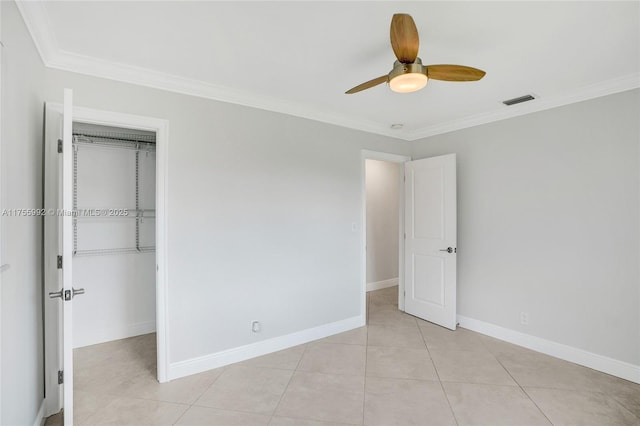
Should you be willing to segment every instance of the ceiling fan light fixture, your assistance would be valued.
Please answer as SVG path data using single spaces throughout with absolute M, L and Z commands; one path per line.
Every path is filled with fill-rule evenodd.
M 417 56 L 419 48 L 419 39 L 418 32 L 413 19 L 409 14 L 393 14 L 390 30 L 390 42 L 396 58 L 392 69 L 388 74 L 373 79 L 352 88 L 344 93 L 353 94 L 379 85 L 387 81 L 389 86 L 394 92 L 405 93 L 415 92 L 425 87 L 429 79 L 445 81 L 477 81 L 483 78 L 486 73 L 481 70 L 467 66 L 447 64 L 440 64 L 424 66 L 421 59 Z
M 419 73 L 413 72 L 411 73 L 401 74 L 394 77 L 389 81 L 389 86 L 394 92 L 403 93 L 408 93 L 417 91 L 425 87 L 428 81 L 428 77 L 423 73 Z
M 417 91 L 425 87 L 428 81 L 427 70 L 425 66 L 423 66 L 420 58 L 416 58 L 413 63 L 403 63 L 396 61 L 392 70 L 389 74 L 389 86 L 394 92 L 403 93 L 409 93 Z

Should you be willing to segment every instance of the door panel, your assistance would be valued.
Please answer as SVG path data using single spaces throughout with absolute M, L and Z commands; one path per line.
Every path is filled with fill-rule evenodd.
M 444 306 L 444 290 L 443 285 L 438 285 L 444 283 L 444 264 L 443 259 L 435 256 L 429 256 L 416 254 L 414 256 L 413 275 L 414 279 L 413 284 L 413 296 L 417 302 L 433 304 L 437 306 Z M 416 285 L 417 284 L 430 282 L 434 283 L 434 286 Z
M 415 210 L 423 215 L 423 218 L 418 217 L 417 221 L 414 215 L 413 226 L 413 234 L 414 238 L 425 239 L 443 239 L 443 223 L 444 217 L 442 197 L 443 191 L 444 178 L 442 169 L 438 168 L 423 170 L 413 170 L 414 177 L 413 182 L 414 186 L 413 193 Z
M 456 326 L 456 241 L 457 237 L 456 212 L 456 158 L 454 154 L 413 161 L 405 163 L 405 290 L 405 312 L 454 330 Z
M 64 297 L 62 302 L 63 306 L 63 369 L 64 373 L 63 394 L 64 416 L 64 426 L 73 426 L 73 324 L 72 320 L 73 306 L 72 262 L 73 252 L 73 228 L 71 212 L 73 211 L 73 161 L 72 128 L 73 123 L 72 110 L 72 89 L 64 89 L 64 102 L 62 158 L 62 208 L 65 214 L 61 215 L 62 227 L 62 284 Z
M 62 161 L 58 152 L 58 140 L 62 138 L 63 112 L 62 105 L 47 103 L 45 110 L 45 122 L 44 207 L 48 213 L 44 217 L 44 265 L 45 295 L 45 345 L 46 379 L 45 383 L 46 403 L 46 417 L 58 413 L 63 406 L 62 386 L 58 385 L 58 371 L 63 368 L 62 344 L 62 304 L 59 298 L 49 298 L 48 294 L 55 294 L 61 290 L 62 273 L 57 264 L 57 258 L 62 252 L 62 242 L 60 237 L 61 227 L 60 217 L 56 213 L 61 207 L 61 194 L 62 176 L 61 169 Z

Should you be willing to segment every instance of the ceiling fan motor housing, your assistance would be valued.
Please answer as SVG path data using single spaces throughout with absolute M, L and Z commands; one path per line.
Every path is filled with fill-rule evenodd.
M 402 63 L 398 61 L 394 61 L 394 66 L 389 75 L 389 81 L 398 76 L 404 74 L 414 73 L 418 73 L 427 75 L 427 67 L 423 65 L 420 58 L 416 58 L 416 60 L 412 63 Z

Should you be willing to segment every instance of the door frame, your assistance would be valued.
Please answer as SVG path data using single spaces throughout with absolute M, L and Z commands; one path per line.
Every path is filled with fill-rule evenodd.
M 2 113 L 2 106 L 1 108 L 3 98 L 2 87 L 2 57 L 4 56 L 2 53 L 4 46 L 0 44 L 0 211 L 1 211 L 3 203 L 2 202 L 2 194 L 5 192 L 1 190 L 3 181 L 2 176 L 2 148 L 4 145 L 2 142 L 2 130 L 3 126 Z M 2 342 L 2 273 L 9 267 L 3 263 L 4 258 L 2 254 L 2 243 L 4 240 L 2 237 L 2 221 L 0 218 L 0 296 L 0 346 Z M 2 390 L 0 385 L 0 423 L 2 420 L 3 401 L 2 394 Z M 2 383 L 2 355 L 0 352 L 0 383 Z M 2 8 L 0 4 L 0 34 L 2 34 L 1 28 L 2 26 Z
M 157 380 L 162 383 L 168 381 L 168 368 L 169 364 L 168 351 L 169 342 L 168 309 L 167 215 L 168 161 L 169 125 L 168 120 L 156 118 L 73 106 L 73 121 L 97 125 L 143 130 L 155 132 L 156 136 L 156 288 L 156 325 L 157 347 Z M 58 389 L 46 389 L 46 416 L 57 413 L 63 406 Z M 45 369 L 47 378 L 53 377 L 54 373 L 53 369 L 57 370 L 59 364 L 57 348 L 45 348 Z M 58 345 L 60 345 L 60 336 L 59 323 L 55 321 L 46 321 L 45 335 L 58 336 Z M 63 109 L 63 104 L 46 102 L 46 112 L 59 113 L 62 117 Z M 53 252 L 57 251 L 57 241 L 44 241 L 45 245 Z M 50 140 L 53 135 L 45 135 L 45 149 Z
M 361 206 L 362 204 L 361 252 L 361 318 L 363 325 L 366 325 L 366 313 L 367 281 L 366 277 L 367 265 L 367 258 L 366 247 L 367 243 L 366 234 L 367 225 L 366 218 L 366 160 L 378 160 L 401 164 L 412 160 L 411 156 L 402 155 L 363 149 L 361 152 Z M 405 206 L 404 199 L 404 167 L 402 167 L 401 176 L 398 183 L 399 199 L 399 222 L 398 226 L 399 238 L 399 261 L 398 279 L 399 283 L 398 296 L 398 306 L 399 310 L 404 311 L 404 297 L 400 296 L 404 294 L 404 230 L 405 226 L 404 221 Z

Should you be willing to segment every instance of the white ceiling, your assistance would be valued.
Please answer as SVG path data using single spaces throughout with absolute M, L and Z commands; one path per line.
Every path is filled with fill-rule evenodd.
M 247 2 L 243 1 L 227 2 L 20 2 L 19 7 L 44 60 L 48 66 L 268 109 L 389 135 L 408 140 L 582 100 L 640 86 L 640 2 L 390 2 Z M 345 95 L 344 90 L 390 71 L 394 58 L 389 41 L 389 23 L 394 12 L 411 13 L 420 32 L 420 56 L 425 64 L 451 63 L 478 67 L 488 73 L 480 82 L 458 83 L 431 81 L 424 90 L 409 94 L 396 94 L 383 85 L 354 95 Z M 531 93 L 539 99 L 510 108 L 501 104 L 503 100 Z M 404 123 L 403 130 L 390 130 L 392 123 Z

